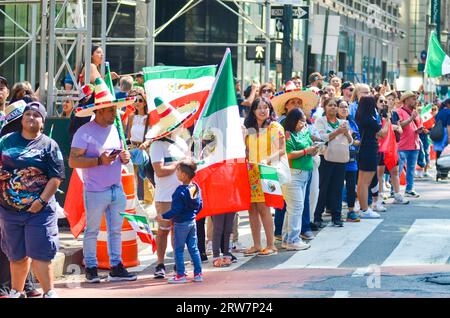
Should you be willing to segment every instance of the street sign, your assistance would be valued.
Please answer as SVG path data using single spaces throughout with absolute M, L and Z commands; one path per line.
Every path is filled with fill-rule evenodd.
M 293 18 L 296 19 L 308 19 L 309 17 L 309 6 L 296 6 L 298 7 L 293 7 Z M 272 6 L 271 9 L 271 18 L 275 19 L 276 18 L 283 18 L 284 12 L 284 7 L 280 6 Z
M 276 32 L 283 32 L 284 30 L 283 20 L 278 18 L 277 17 L 275 25 L 276 27 Z

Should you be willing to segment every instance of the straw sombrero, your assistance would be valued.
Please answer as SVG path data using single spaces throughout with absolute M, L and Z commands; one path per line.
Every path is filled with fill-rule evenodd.
M 276 93 L 271 99 L 271 102 L 277 115 L 280 116 L 285 113 L 285 105 L 287 101 L 293 98 L 297 98 L 301 99 L 303 104 L 301 108 L 307 117 L 308 118 L 310 117 L 310 113 L 313 108 L 315 108 L 319 101 L 319 97 L 313 92 L 309 90 L 304 90 L 297 88 L 293 82 L 288 82 L 286 85 L 285 91 Z
M 21 117 L 27 104 L 24 100 L 19 100 L 9 105 L 5 110 L 5 117 L 4 115 L 5 125 L 6 125 Z
M 179 127 L 196 113 L 199 108 L 200 104 L 198 101 L 193 101 L 186 104 L 180 107 L 176 108 L 169 104 L 164 102 L 160 97 L 156 97 L 154 100 L 159 121 L 154 125 L 150 128 L 146 135 L 146 139 L 156 140 L 164 137 L 168 135 L 172 132 Z
M 408 98 L 413 97 L 417 97 L 416 93 L 415 93 L 411 91 L 407 91 L 402 94 L 399 102 L 402 103 Z
M 99 77 L 95 80 L 94 103 L 92 104 L 78 107 L 75 111 L 75 115 L 78 117 L 85 117 L 92 116 L 95 110 L 117 106 L 119 109 L 127 106 L 133 104 L 135 97 L 130 97 L 119 99 L 117 99 L 112 95 L 103 79 Z

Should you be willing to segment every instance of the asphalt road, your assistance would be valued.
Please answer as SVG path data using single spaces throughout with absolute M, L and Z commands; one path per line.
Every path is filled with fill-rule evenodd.
M 450 182 L 436 183 L 433 179 L 423 180 L 418 179 L 416 183 L 416 190 L 421 194 L 420 198 L 414 199 L 407 205 L 394 205 L 387 202 L 388 211 L 381 214 L 383 218 L 375 220 L 363 220 L 359 223 L 345 223 L 343 228 L 327 227 L 321 230 L 311 242 L 311 249 L 296 252 L 280 249 L 278 255 L 266 257 L 257 256 L 249 257 L 236 253 L 240 261 L 228 268 L 217 269 L 212 267 L 211 261 L 204 265 L 204 282 L 199 284 L 190 283 L 176 286 L 167 284 L 166 280 L 153 280 L 153 268 L 156 257 L 146 249 L 140 253 L 141 266 L 130 269 L 138 274 L 137 282 L 119 283 L 103 283 L 95 285 L 89 285 L 82 282 L 82 276 L 68 276 L 57 282 L 57 291 L 61 297 L 312 297 L 442 297 L 450 297 Z M 240 241 L 246 245 L 252 243 L 247 217 L 243 215 L 241 219 Z M 167 261 L 169 272 L 173 265 L 173 254 L 169 251 Z M 188 264 L 187 270 L 191 271 L 192 267 Z

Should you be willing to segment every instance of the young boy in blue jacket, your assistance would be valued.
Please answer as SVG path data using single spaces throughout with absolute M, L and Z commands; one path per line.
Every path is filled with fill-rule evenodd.
M 169 279 L 168 283 L 178 284 L 187 282 L 184 263 L 184 247 L 186 243 L 190 255 L 194 265 L 194 282 L 203 282 L 200 253 L 197 244 L 197 234 L 195 218 L 203 207 L 200 188 L 197 184 L 192 182 L 196 172 L 197 166 L 192 160 L 187 159 L 180 162 L 176 171 L 177 177 L 182 184 L 178 186 L 172 197 L 172 206 L 170 210 L 160 216 L 157 216 L 157 221 L 164 219 L 170 219 L 173 221 L 175 261 L 176 265 L 177 275 Z

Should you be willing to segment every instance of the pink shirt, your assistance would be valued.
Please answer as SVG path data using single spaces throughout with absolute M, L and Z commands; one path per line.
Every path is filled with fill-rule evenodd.
M 419 132 L 415 131 L 422 126 L 422 121 L 418 115 L 415 120 L 412 121 L 407 125 L 402 128 L 403 132 L 401 135 L 400 140 L 398 144 L 398 150 L 402 151 L 411 150 L 420 150 L 419 137 Z M 404 121 L 411 117 L 404 109 L 400 108 L 396 111 L 399 117 L 399 121 Z M 419 127 L 416 125 L 415 121 L 419 122 Z

